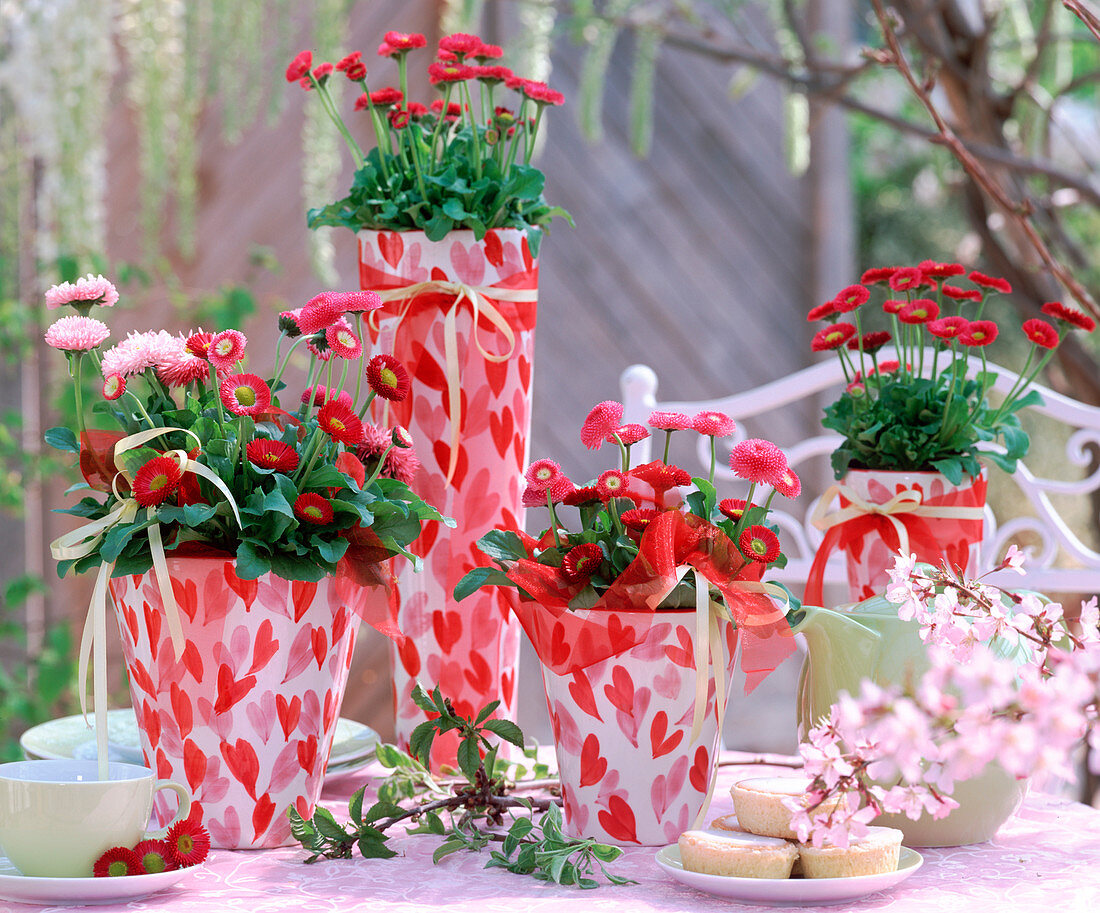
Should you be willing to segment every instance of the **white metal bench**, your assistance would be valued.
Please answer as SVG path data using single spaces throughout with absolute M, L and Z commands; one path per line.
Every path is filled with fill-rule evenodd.
M 1091 537 L 1080 520 L 1068 522 L 1051 500 L 1051 495 L 1087 499 L 1100 488 L 1100 469 L 1078 479 L 1042 477 L 1032 470 L 1034 456 L 1020 462 L 1013 479 L 1022 496 L 1020 512 L 998 519 L 987 505 L 981 571 L 1000 560 L 1009 543 L 1017 541 L 1029 552 L 1027 586 L 1056 598 L 1055 594 L 1100 594 L 1100 553 L 1085 543 Z M 722 411 L 739 421 L 735 438 L 726 439 L 728 446 L 747 437 L 767 437 L 767 415 L 786 406 L 831 390 L 836 393 L 845 380 L 838 359 L 832 358 L 777 380 L 741 393 L 706 401 L 670 402 L 658 400 L 658 378 L 652 369 L 640 363 L 627 368 L 620 377 L 625 421 L 644 423 L 654 409 L 692 414 L 704 410 Z M 827 460 L 841 439 L 834 433 L 818 433 L 784 449 L 803 482 L 803 493 L 787 512 L 773 500 L 771 518 L 778 524 L 789 561 L 785 569 L 769 572 L 769 577 L 801 592 L 822 535 L 809 520 L 825 486 L 833 479 Z M 1063 467 L 1087 467 L 1090 462 L 1090 444 L 1100 447 L 1100 410 L 1036 385 L 1045 403 L 1029 409 L 1059 424 L 1066 438 Z M 838 552 L 827 562 L 824 584 L 847 584 L 843 558 Z M 1007 393 L 1018 375 L 995 364 L 986 365 L 998 375 L 994 389 Z M 705 473 L 711 460 L 707 439 L 700 437 L 698 454 Z M 639 462 L 650 459 L 650 439 L 633 446 Z M 733 473 L 720 460 L 716 480 L 733 480 Z M 972 359 L 975 367 L 981 367 L 980 359 Z

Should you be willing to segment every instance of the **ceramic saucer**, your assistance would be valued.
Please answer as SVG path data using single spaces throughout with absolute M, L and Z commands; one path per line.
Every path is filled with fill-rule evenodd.
M 31 904 L 96 905 L 139 899 L 168 888 L 202 867 L 198 866 L 152 874 L 109 878 L 82 877 L 72 878 L 26 876 L 19 873 L 5 856 L 0 855 L 0 899 Z

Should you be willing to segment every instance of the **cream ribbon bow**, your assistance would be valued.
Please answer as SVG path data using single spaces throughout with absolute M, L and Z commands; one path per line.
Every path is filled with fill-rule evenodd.
M 862 515 L 873 514 L 885 517 L 892 525 L 899 539 L 898 552 L 909 555 L 909 536 L 905 524 L 898 519 L 898 515 L 910 515 L 944 519 L 981 520 L 985 517 L 983 508 L 978 506 L 924 505 L 922 492 L 915 489 L 903 490 L 887 501 L 880 504 L 866 501 L 847 485 L 835 484 L 824 492 L 810 519 L 815 527 L 823 531 L 847 522 Z M 829 507 L 836 496 L 842 497 L 850 502 L 849 506 L 830 512 Z
M 454 296 L 454 301 L 444 316 L 444 337 L 445 373 L 451 428 L 449 464 L 445 483 L 450 484 L 457 466 L 461 424 L 461 381 L 458 357 L 457 316 L 464 303 L 468 303 L 472 313 L 472 340 L 482 356 L 488 361 L 495 363 L 507 361 L 513 354 L 515 347 L 515 334 L 492 300 L 535 304 L 538 299 L 538 289 L 506 289 L 439 280 L 430 280 L 399 288 L 377 291 L 383 303 L 394 301 L 407 301 L 393 325 L 395 343 L 398 328 L 407 315 L 415 299 L 424 293 L 436 293 Z M 481 341 L 478 330 L 479 317 L 484 315 L 503 337 L 508 350 L 500 354 L 494 354 L 486 350 Z M 367 317 L 372 329 L 378 333 L 380 309 L 376 309 Z
M 93 700 L 100 779 L 106 778 L 107 746 L 106 705 L 106 613 L 108 582 L 113 572 L 114 562 L 105 561 L 100 564 L 82 634 L 78 661 L 79 695 L 82 713 L 87 721 L 87 679 L 89 658 L 93 666 Z M 96 552 L 107 534 L 115 525 L 133 523 L 141 507 L 135 498 L 124 498 L 119 494 L 116 476 L 111 485 L 119 503 L 108 515 L 54 539 L 50 547 L 54 560 L 76 560 Z M 172 588 L 159 523 L 153 522 L 147 530 L 154 571 L 176 657 L 180 656 L 184 648 L 182 624 Z M 189 459 L 186 451 L 174 450 L 163 454 L 177 460 L 182 472 L 190 471 L 210 481 L 226 498 L 239 525 L 241 521 L 236 503 L 224 482 L 209 468 Z M 120 439 L 113 448 L 116 465 L 123 454 L 167 433 L 181 432 L 201 444 L 201 439 L 190 430 L 174 427 L 148 429 Z M 121 470 L 117 473 L 133 483 L 126 473 Z

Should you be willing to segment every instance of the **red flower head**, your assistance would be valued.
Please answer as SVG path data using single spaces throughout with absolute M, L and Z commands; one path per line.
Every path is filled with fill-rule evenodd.
M 121 397 L 125 393 L 126 387 L 126 379 L 120 374 L 114 373 L 107 376 L 104 381 L 102 388 L 102 393 L 105 399 L 110 400 L 115 400 Z
M 505 82 L 515 76 L 509 67 L 497 65 L 492 65 L 488 66 L 482 65 L 471 68 L 476 78 L 483 83 L 489 85 L 497 85 Z
M 96 877 L 117 877 L 143 874 L 143 868 L 140 859 L 132 849 L 121 847 L 114 847 L 104 852 L 94 864 L 92 873 Z
M 532 80 L 519 79 L 514 77 L 506 82 L 507 87 L 520 92 L 526 97 L 540 106 L 559 106 L 564 104 L 565 99 L 562 93 L 549 87 L 546 83 Z
M 648 424 L 655 429 L 666 431 L 688 430 L 693 428 L 692 418 L 683 413 L 673 412 L 653 411 L 648 420 Z
M 143 873 L 152 874 L 175 869 L 176 865 L 169 857 L 166 844 L 161 840 L 147 839 L 140 842 L 133 848 L 133 852 L 139 860 Z
M 133 482 L 133 495 L 140 505 L 147 507 L 159 505 L 171 497 L 179 486 L 182 474 L 178 463 L 169 456 L 157 456 L 146 462 L 135 474 Z
M 346 71 L 349 67 L 361 62 L 362 52 L 356 51 L 350 53 L 338 61 L 335 65 L 335 69 L 342 72 Z
M 394 56 L 406 53 L 411 50 L 425 47 L 427 43 L 426 37 L 419 33 L 402 33 L 394 31 L 390 31 L 384 34 L 384 42 L 378 53 L 383 56 Z M 383 48 L 388 48 L 387 53 L 383 54 Z
M 815 334 L 811 343 L 811 349 L 816 352 L 832 350 L 840 347 L 855 335 L 856 329 L 854 325 L 846 322 L 839 322 L 833 325 L 823 328 Z
M 765 484 L 774 485 L 781 480 L 788 467 L 787 459 L 782 450 L 772 443 L 761 439 L 748 439 L 737 444 L 731 452 L 729 464 L 734 474 L 755 484 Z
M 229 371 L 243 357 L 247 342 L 245 335 L 237 330 L 231 329 L 215 334 L 210 341 L 207 354 L 208 360 L 220 371 Z
M 870 296 L 869 290 L 862 285 L 849 285 L 837 295 L 833 302 L 836 311 L 843 313 L 855 310 L 868 301 Z
M 430 112 L 426 105 L 416 102 L 410 102 L 407 106 L 408 113 L 413 120 L 420 120 Z M 381 303 L 379 299 L 379 307 Z
M 401 425 L 395 425 L 391 432 L 391 441 L 396 449 L 408 450 L 414 448 L 414 442 L 411 434 L 408 429 Z
M 268 411 L 271 405 L 271 392 L 265 381 L 255 374 L 236 374 L 225 378 L 220 385 L 219 391 L 222 402 L 226 409 L 236 415 L 256 416 Z
M 1059 302 L 1046 302 L 1041 309 L 1041 313 L 1091 333 L 1095 328 L 1096 324 L 1093 318 L 1076 309 L 1067 306 Z
M 1011 293 L 1012 288 L 1009 282 L 1003 278 L 989 276 L 977 271 L 973 271 L 968 276 L 969 280 L 975 284 L 997 291 L 1007 294 Z
M 588 580 L 599 568 L 604 556 L 602 550 L 597 543 L 585 543 L 569 550 L 562 559 L 561 572 L 563 577 L 570 582 L 579 582 Z
M 317 418 L 320 428 L 334 440 L 348 447 L 354 447 L 363 440 L 363 427 L 362 422 L 351 407 L 337 399 L 327 401 L 318 411 Z
M 402 129 L 408 126 L 410 119 L 410 113 L 406 110 L 394 108 L 389 112 L 389 119 L 392 127 L 396 129 Z
M 209 356 L 209 347 L 214 335 L 208 332 L 199 331 L 190 335 L 186 341 L 184 348 L 190 354 L 207 360 Z
M 164 840 L 168 854 L 175 864 L 181 868 L 197 865 L 204 861 L 209 853 L 211 842 L 209 833 L 198 821 L 189 818 L 179 821 L 170 828 Z
M 564 473 L 560 472 L 549 486 L 536 481 L 526 486 L 522 498 L 523 507 L 531 507 L 546 506 L 548 500 L 555 504 L 562 503 L 577 490 L 571 480 Z
M 919 268 L 909 267 L 902 267 L 894 270 L 889 278 L 888 283 L 890 288 L 896 291 L 906 291 L 913 290 L 921 286 L 924 280 L 923 274 Z
M 381 398 L 396 402 L 402 401 L 408 397 L 411 387 L 408 372 L 402 363 L 392 355 L 380 354 L 372 358 L 366 367 L 366 378 L 371 389 Z
M 351 395 L 346 391 L 342 390 L 335 394 L 327 389 L 324 384 L 318 384 L 313 387 L 306 388 L 301 395 L 300 400 L 303 403 L 309 403 L 316 406 L 323 405 L 328 399 L 335 398 L 340 401 L 345 403 L 349 408 L 353 406 Z
M 890 361 L 883 362 L 878 366 L 877 375 L 884 375 L 896 372 L 900 366 L 899 362 L 895 359 Z M 911 367 L 907 364 L 907 369 Z
M 460 60 L 466 56 L 473 56 L 484 44 L 480 37 L 466 33 L 455 33 L 439 39 L 439 50 L 455 54 Z
M 295 82 L 306 76 L 309 71 L 312 64 L 312 53 L 308 50 L 304 50 L 297 55 L 288 67 L 285 74 L 287 82 Z
M 944 296 L 957 300 L 962 300 L 981 301 L 983 297 L 982 292 L 976 289 L 964 289 L 954 286 L 945 283 L 942 287 L 942 292 Z
M 848 350 L 857 350 L 861 348 L 866 353 L 873 353 L 878 351 L 890 341 L 892 337 L 890 333 L 886 331 L 873 331 L 863 335 L 861 338 L 854 337 L 848 341 L 847 346 Z
M 469 55 L 475 57 L 478 61 L 483 63 L 487 60 L 494 59 L 501 59 L 504 55 L 503 49 L 499 45 L 483 44 Z
M 640 441 L 650 437 L 650 433 L 644 426 L 634 423 L 629 423 L 619 427 L 606 438 L 607 443 L 615 443 L 617 439 L 621 441 L 624 446 L 630 446 Z
M 939 317 L 939 307 L 933 300 L 925 298 L 917 298 L 906 304 L 899 310 L 897 315 L 899 320 L 904 323 L 914 325 L 922 324 Z
M 802 488 L 800 479 L 794 471 L 788 467 L 781 478 L 775 482 L 773 486 L 778 493 L 785 497 L 792 499 L 797 498 L 801 492 Z
M 339 295 L 329 292 L 324 292 L 311 299 L 298 313 L 296 322 L 302 334 L 312 335 L 322 331 L 334 324 L 344 313 L 343 305 Z
M 370 93 L 369 98 L 370 104 L 375 107 L 381 107 L 383 108 L 398 105 L 402 102 L 404 97 L 402 92 L 398 89 L 394 87 L 385 87 L 376 91 Z
M 249 462 L 258 467 L 285 474 L 293 472 L 299 464 L 299 457 L 296 451 L 288 445 L 280 441 L 261 439 L 254 439 L 246 445 L 246 455 Z
M 597 487 L 593 485 L 576 487 L 573 492 L 563 498 L 563 503 L 570 506 L 583 506 L 599 502 L 601 500 Z
M 656 492 L 661 493 L 665 492 L 672 488 L 686 486 L 691 483 L 691 476 L 687 471 L 675 465 L 669 465 L 659 461 L 654 461 L 633 468 L 629 472 L 630 476 L 651 486 Z
M 580 440 L 590 450 L 597 450 L 610 434 L 622 425 L 623 404 L 612 401 L 604 401 L 593 407 L 584 421 L 580 434 Z
M 361 111 L 367 109 L 370 104 L 369 96 L 365 93 L 361 93 L 356 99 L 353 107 L 355 111 Z
M 474 78 L 475 73 L 473 68 L 459 63 L 449 63 L 437 62 L 429 65 L 428 69 L 429 81 L 433 85 L 458 82 Z
M 349 81 L 360 81 L 364 80 L 367 74 L 367 66 L 361 62 L 356 62 L 349 65 L 345 70 L 345 74 Z
M 930 321 L 928 325 L 928 330 L 932 335 L 945 340 L 953 340 L 970 324 L 966 318 L 959 316 L 949 316 Z
M 315 81 L 323 85 L 326 80 L 330 77 L 334 70 L 334 65 L 330 62 L 324 62 L 313 70 L 313 76 Z
M 627 529 L 639 532 L 643 531 L 649 524 L 658 515 L 659 511 L 652 508 L 632 508 L 622 513 L 620 518 Z
M 445 63 L 456 63 L 459 59 L 457 55 L 449 51 L 441 50 L 437 50 L 437 61 Z
M 931 260 L 924 260 L 917 266 L 925 275 L 938 278 L 945 278 L 958 275 L 962 275 L 966 273 L 965 267 L 957 263 L 941 263 Z
M 449 102 L 444 117 L 449 120 L 457 119 L 462 113 L 463 109 L 457 102 Z M 430 106 L 430 110 L 437 115 L 443 115 L 443 99 L 435 99 Z
M 312 525 L 326 525 L 332 521 L 334 514 L 332 504 L 325 498 L 316 492 L 306 492 L 299 495 L 295 500 L 293 506 L 293 512 L 299 520 Z
M 526 471 L 525 478 L 532 487 L 545 490 L 553 485 L 561 475 L 561 469 L 558 463 L 550 459 L 541 459 L 532 463 Z
M 810 310 L 807 315 L 807 321 L 811 322 L 826 319 L 838 314 L 838 310 L 835 301 L 829 301 L 815 307 Z
M 970 347 L 980 347 L 992 343 L 998 335 L 998 327 L 993 321 L 987 320 L 972 321 L 959 333 L 958 338 L 963 345 Z
M 627 479 L 624 474 L 616 470 L 606 470 L 598 476 L 597 487 L 601 500 L 606 501 L 616 497 L 622 497 L 626 495 Z
M 883 302 L 882 308 L 885 313 L 895 315 L 905 306 L 906 302 L 902 300 L 894 299 L 888 299 Z
M 693 417 L 692 426 L 694 430 L 705 436 L 716 437 L 723 437 L 732 434 L 736 429 L 735 421 L 724 413 L 716 411 L 703 411 Z
M 362 345 L 361 341 L 350 328 L 336 324 L 325 329 L 325 339 L 330 349 L 337 355 L 346 359 L 358 358 L 362 352 Z
M 736 522 L 740 520 L 743 515 L 747 505 L 745 500 L 740 499 L 726 498 L 719 502 L 718 507 L 720 511 L 723 515 Z
M 1060 340 L 1058 331 L 1049 323 L 1038 318 L 1032 318 L 1025 321 L 1022 326 L 1022 330 L 1029 340 L 1037 346 L 1047 349 L 1052 349 L 1056 348 Z
M 740 536 L 739 545 L 743 554 L 750 560 L 766 564 L 775 560 L 780 555 L 780 546 L 779 541 L 775 534 L 765 526 L 753 525 L 744 530 Z
M 877 268 L 870 268 L 863 273 L 860 279 L 860 283 L 864 285 L 872 285 L 887 282 L 899 267 L 879 267 Z

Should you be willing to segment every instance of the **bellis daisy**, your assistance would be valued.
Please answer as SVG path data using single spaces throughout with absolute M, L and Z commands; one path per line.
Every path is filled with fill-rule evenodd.
M 377 396 L 390 401 L 399 402 L 407 398 L 411 388 L 408 372 L 402 363 L 390 354 L 379 354 L 372 358 L 366 367 L 366 377 L 368 384 Z
M 525 477 L 528 483 L 536 488 L 549 488 L 561 474 L 561 469 L 558 463 L 550 459 L 541 459 L 532 463 L 525 472 Z
M 211 847 L 210 835 L 202 825 L 190 817 L 177 822 L 169 829 L 164 841 L 168 855 L 176 865 L 182 868 L 197 865 L 205 860 Z
M 963 316 L 949 316 L 930 321 L 927 325 L 929 332 L 935 337 L 946 340 L 954 340 L 970 322 Z
M 624 495 L 627 483 L 626 476 L 616 470 L 607 470 L 599 475 L 597 482 L 597 489 L 602 500 L 606 501 Z
M 1012 289 L 1011 284 L 1003 278 L 989 276 L 975 270 L 970 273 L 968 277 L 971 282 L 984 287 L 1007 294 L 1011 293 Z
M 1057 347 L 1060 339 L 1058 331 L 1050 324 L 1038 318 L 1032 318 L 1025 321 L 1022 326 L 1022 330 L 1029 340 L 1037 346 L 1047 349 L 1053 349 Z
M 122 375 L 116 374 L 110 374 L 105 379 L 102 388 L 102 393 L 105 399 L 110 400 L 115 400 L 121 397 L 125 393 L 126 387 L 126 380 Z
M 134 497 L 140 505 L 147 507 L 159 505 L 173 495 L 179 486 L 182 474 L 178 463 L 170 457 L 159 456 L 151 459 L 141 466 L 135 474 L 132 487 Z
M 621 426 L 614 431 L 607 439 L 607 443 L 615 443 L 617 438 L 624 446 L 630 446 L 643 440 L 650 436 L 649 431 L 640 424 L 630 423 Z
M 89 307 L 93 305 L 112 307 L 119 299 L 119 295 L 114 285 L 101 275 L 93 275 L 89 273 L 86 277 L 80 278 L 73 283 L 65 282 L 52 286 L 45 294 L 47 309 L 55 309 L 68 304 L 79 307 Z
M 836 297 L 833 303 L 837 312 L 846 313 L 857 309 L 869 300 L 870 292 L 865 286 L 856 284 L 846 287 Z
M 604 556 L 602 550 L 597 543 L 584 543 L 569 550 L 562 559 L 561 569 L 562 577 L 571 582 L 579 582 L 589 579 L 594 572 L 598 570 Z
M 68 316 L 60 319 L 47 328 L 44 337 L 46 343 L 55 348 L 67 351 L 87 351 L 97 347 L 111 335 L 107 325 L 98 320 L 83 316 Z
M 119 877 L 143 874 L 143 868 L 140 860 L 133 850 L 125 847 L 116 847 L 106 850 L 93 865 L 93 876 L 98 877 Z
M 743 515 L 746 508 L 746 501 L 742 499 L 727 498 L 720 501 L 718 505 L 719 511 L 726 517 L 735 521 L 739 521 Z
M 237 330 L 231 329 L 215 334 L 210 341 L 207 353 L 208 360 L 219 370 L 231 370 L 234 365 L 243 358 L 247 342 L 245 335 Z
M 354 447 L 362 441 L 363 435 L 363 424 L 352 408 L 337 400 L 329 400 L 319 410 L 317 416 L 318 423 L 322 430 L 334 440 L 349 447 Z
M 300 400 L 303 403 L 309 403 L 315 406 L 320 406 L 329 399 L 335 398 L 337 400 L 344 403 L 351 409 L 353 403 L 351 395 L 345 390 L 330 393 L 324 384 L 317 384 L 312 387 L 307 387 L 301 395 Z
M 140 841 L 132 850 L 140 862 L 142 871 L 148 875 L 175 869 L 176 865 L 168 856 L 167 848 L 163 840 L 151 839 Z
M 675 412 L 654 411 L 650 416 L 647 423 L 655 429 L 665 431 L 688 430 L 692 428 L 692 418 L 683 413 Z
M 593 407 L 584 421 L 580 434 L 581 442 L 590 450 L 597 450 L 608 436 L 616 430 L 622 424 L 623 404 L 612 401 L 604 401 Z
M 738 543 L 743 554 L 750 560 L 766 564 L 775 560 L 780 555 L 780 546 L 777 536 L 765 526 L 753 525 L 744 530 L 741 535 Z
M 810 344 L 813 351 L 826 351 L 838 348 L 844 344 L 855 335 L 856 329 L 854 325 L 846 322 L 839 322 L 816 332 Z
M 922 324 L 939 316 L 939 307 L 933 300 L 925 298 L 918 298 L 904 305 L 897 313 L 898 320 L 909 325 Z
M 730 455 L 729 464 L 734 474 L 755 484 L 767 484 L 772 485 L 781 480 L 788 467 L 785 455 L 774 443 L 760 439 L 748 439 L 735 445 Z
M 299 457 L 296 451 L 286 443 L 280 441 L 257 438 L 249 442 L 246 447 L 246 456 L 250 463 L 258 467 L 285 474 L 293 472 L 299 466 Z
M 640 532 L 644 530 L 658 515 L 658 510 L 651 508 L 633 508 L 623 512 L 620 518 L 624 526 L 628 529 Z
M 1043 314 L 1091 333 L 1095 328 L 1096 324 L 1093 318 L 1076 309 L 1067 306 L 1059 302 L 1047 302 L 1042 305 L 1041 310 Z
M 271 405 L 271 392 L 265 381 L 255 374 L 236 374 L 223 379 L 219 389 L 220 397 L 225 408 L 235 415 L 257 416 L 269 410 Z
M 776 491 L 783 496 L 792 499 L 797 498 L 801 492 L 802 488 L 800 478 L 793 470 L 788 467 L 780 478 L 774 482 L 773 486 Z
M 326 342 L 335 354 L 346 359 L 358 358 L 362 352 L 362 342 L 350 328 L 335 325 L 328 327 L 325 331 Z
M 970 321 L 965 328 L 959 332 L 958 339 L 964 345 L 970 347 L 980 347 L 988 345 L 994 341 L 998 334 L 998 328 L 995 322 L 988 320 Z
M 334 513 L 331 503 L 317 492 L 306 492 L 298 495 L 292 506 L 293 512 L 298 519 L 306 523 L 314 525 L 326 525 L 332 521 Z
M 731 417 L 723 413 L 715 411 L 703 411 L 693 417 L 693 428 L 702 435 L 714 437 L 723 437 L 732 434 L 736 429 L 736 424 Z

